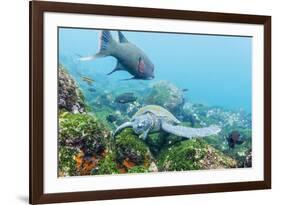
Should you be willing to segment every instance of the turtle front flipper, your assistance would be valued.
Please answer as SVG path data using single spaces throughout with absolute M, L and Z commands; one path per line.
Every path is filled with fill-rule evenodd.
M 151 128 L 150 128 L 146 130 L 138 137 L 144 140 L 146 140 L 147 137 L 149 132 L 150 132 Z
M 118 127 L 117 128 L 114 132 L 113 134 L 113 138 L 115 138 L 116 135 L 120 133 L 123 129 L 130 127 L 131 127 L 133 126 L 132 122 L 126 122 L 124 123 Z
M 162 126 L 162 129 L 168 133 L 178 136 L 186 138 L 196 138 L 209 136 L 218 134 L 221 130 L 222 129 L 217 126 L 213 125 L 208 127 L 200 128 L 193 128 L 176 125 L 173 125 L 163 122 L 161 126 Z

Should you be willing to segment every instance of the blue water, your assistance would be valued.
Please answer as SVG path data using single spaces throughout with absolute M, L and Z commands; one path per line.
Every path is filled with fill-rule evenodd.
M 116 66 L 116 59 L 112 57 L 101 58 L 94 61 L 82 62 L 77 61 L 78 55 L 85 56 L 92 55 L 98 52 L 98 41 L 100 30 L 88 29 L 59 28 L 59 62 L 67 66 L 72 74 L 83 73 L 84 75 L 93 76 L 98 83 L 114 83 L 113 89 L 118 89 L 128 83 L 132 86 L 140 86 L 161 80 L 166 80 L 171 82 L 181 88 L 186 88 L 189 90 L 186 94 L 187 100 L 196 103 L 200 103 L 212 106 L 218 106 L 230 109 L 241 110 L 251 112 L 252 106 L 251 96 L 252 74 L 252 37 L 206 35 L 181 34 L 142 32 L 122 32 L 128 40 L 143 50 L 149 57 L 155 65 L 155 79 L 148 82 L 132 81 L 119 81 L 120 79 L 131 78 L 130 74 L 126 72 L 116 72 L 109 76 L 105 76 Z M 112 35 L 117 39 L 117 32 L 111 31 Z

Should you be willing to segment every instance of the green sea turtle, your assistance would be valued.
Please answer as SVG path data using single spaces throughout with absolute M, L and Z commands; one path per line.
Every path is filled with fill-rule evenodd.
M 180 121 L 174 117 L 172 113 L 160 106 L 154 105 L 148 105 L 143 107 L 137 111 L 130 122 L 126 122 L 118 127 L 113 134 L 113 138 L 124 129 L 128 127 L 132 127 L 134 132 L 140 136 L 144 141 L 149 133 L 152 132 L 157 132 L 161 131 L 185 138 L 202 137 L 218 134 L 222 130 L 218 126 L 212 125 L 208 127 L 200 128 L 194 128 L 186 127 L 179 125 Z

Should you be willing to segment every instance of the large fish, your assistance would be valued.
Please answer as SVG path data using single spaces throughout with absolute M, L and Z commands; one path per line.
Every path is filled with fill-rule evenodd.
M 110 31 L 106 30 L 102 30 L 100 38 L 100 45 L 99 52 L 94 55 L 86 57 L 81 57 L 80 60 L 85 61 L 89 60 L 93 60 L 100 57 L 112 56 L 117 59 L 117 63 L 115 67 L 108 75 L 109 75 L 117 71 L 121 71 L 121 70 L 129 72 L 134 77 L 129 79 L 140 79 L 148 80 L 154 78 L 154 65 L 142 50 L 133 44 L 128 41 L 122 33 L 118 31 L 119 42 L 115 41 L 111 35 Z

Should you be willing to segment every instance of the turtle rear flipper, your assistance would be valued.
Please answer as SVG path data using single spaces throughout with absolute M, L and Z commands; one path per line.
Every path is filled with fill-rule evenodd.
M 162 129 L 168 133 L 178 136 L 186 138 L 197 138 L 209 136 L 218 134 L 221 130 L 218 126 L 214 126 L 214 125 L 208 127 L 202 128 L 193 128 L 176 125 L 172 125 L 164 122 L 162 124 Z

